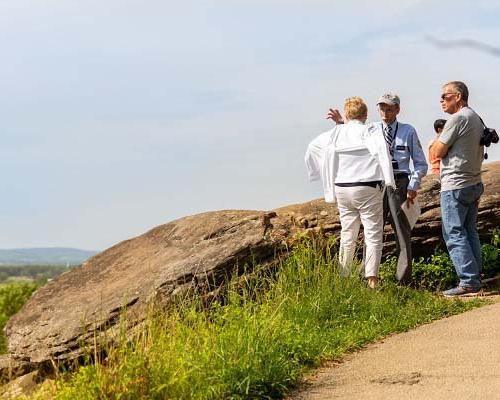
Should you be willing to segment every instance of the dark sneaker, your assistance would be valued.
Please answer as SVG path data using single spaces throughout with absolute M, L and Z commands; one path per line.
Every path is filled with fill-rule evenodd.
M 481 289 L 479 288 L 457 286 L 457 287 L 444 291 L 441 293 L 446 297 L 468 297 L 475 296 L 479 295 Z

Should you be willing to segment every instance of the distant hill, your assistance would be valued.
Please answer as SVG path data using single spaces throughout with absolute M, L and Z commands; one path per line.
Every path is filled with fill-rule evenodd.
M 69 248 L 20 248 L 18 249 L 0 249 L 0 265 L 32 265 L 36 264 L 43 265 L 78 265 L 98 252 L 92 251 Z

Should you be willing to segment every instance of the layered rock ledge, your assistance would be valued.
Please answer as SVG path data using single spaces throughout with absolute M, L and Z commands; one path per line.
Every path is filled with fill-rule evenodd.
M 76 360 L 83 355 L 83 345 L 103 345 L 117 328 L 121 310 L 127 306 L 127 329 L 132 329 L 144 319 L 146 307 L 153 300 L 164 302 L 174 295 L 194 287 L 207 292 L 215 291 L 235 268 L 271 262 L 291 249 L 298 233 L 309 232 L 319 235 L 337 235 L 340 227 L 336 207 L 319 199 L 300 204 L 291 205 L 270 211 L 228 210 L 204 213 L 179 219 L 159 226 L 137 237 L 122 242 L 93 257 L 82 265 L 60 276 L 38 290 L 18 313 L 9 320 L 5 330 L 8 340 L 8 355 L 0 359 L 0 370 L 14 376 L 58 362 Z M 413 231 L 414 256 L 429 254 L 441 240 L 441 222 L 439 204 L 439 181 L 437 176 L 427 176 L 418 195 L 423 212 Z M 481 199 L 478 226 L 482 235 L 500 224 L 500 161 L 483 165 L 485 192 Z M 385 254 L 389 254 L 395 248 L 390 227 L 386 226 Z

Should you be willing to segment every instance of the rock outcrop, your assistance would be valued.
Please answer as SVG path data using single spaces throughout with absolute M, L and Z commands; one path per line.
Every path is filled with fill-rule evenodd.
M 82 357 L 82 345 L 102 344 L 117 327 L 121 310 L 127 306 L 128 328 L 133 329 L 144 317 L 146 307 L 152 300 L 167 301 L 170 297 L 195 287 L 208 292 L 216 291 L 229 273 L 244 266 L 272 262 L 279 254 L 287 254 L 298 232 L 312 232 L 326 235 L 337 234 L 340 227 L 336 207 L 319 200 L 288 206 L 271 211 L 238 211 L 230 210 L 205 213 L 187 217 L 159 226 L 140 236 L 120 243 L 95 256 L 79 267 L 60 276 L 37 291 L 20 311 L 9 320 L 6 329 L 9 362 L 4 359 L 0 364 L 17 367 L 24 372 L 48 365 L 53 361 L 65 362 Z M 414 255 L 428 253 L 441 239 L 441 226 L 439 204 L 439 182 L 437 176 L 428 176 L 419 195 L 423 213 L 414 230 Z M 480 203 L 479 228 L 482 233 L 500 225 L 500 161 L 484 165 L 483 177 L 486 189 Z M 385 246 L 386 254 L 394 249 L 389 227 L 386 227 L 387 238 Z

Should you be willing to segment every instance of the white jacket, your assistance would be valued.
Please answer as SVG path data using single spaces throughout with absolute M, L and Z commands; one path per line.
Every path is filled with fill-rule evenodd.
M 339 154 L 344 151 L 353 151 L 367 149 L 369 153 L 379 164 L 378 175 L 377 179 L 373 179 L 373 172 L 344 169 L 342 173 L 344 182 L 346 178 L 346 173 L 352 175 L 350 182 L 361 182 L 369 180 L 382 180 L 385 186 L 396 188 L 395 184 L 390 154 L 380 124 L 365 125 L 353 119 L 346 124 L 336 126 L 332 129 L 319 135 L 308 146 L 305 157 L 306 164 L 310 181 L 321 179 L 323 186 L 325 202 L 335 202 L 335 182 L 338 175 Z

